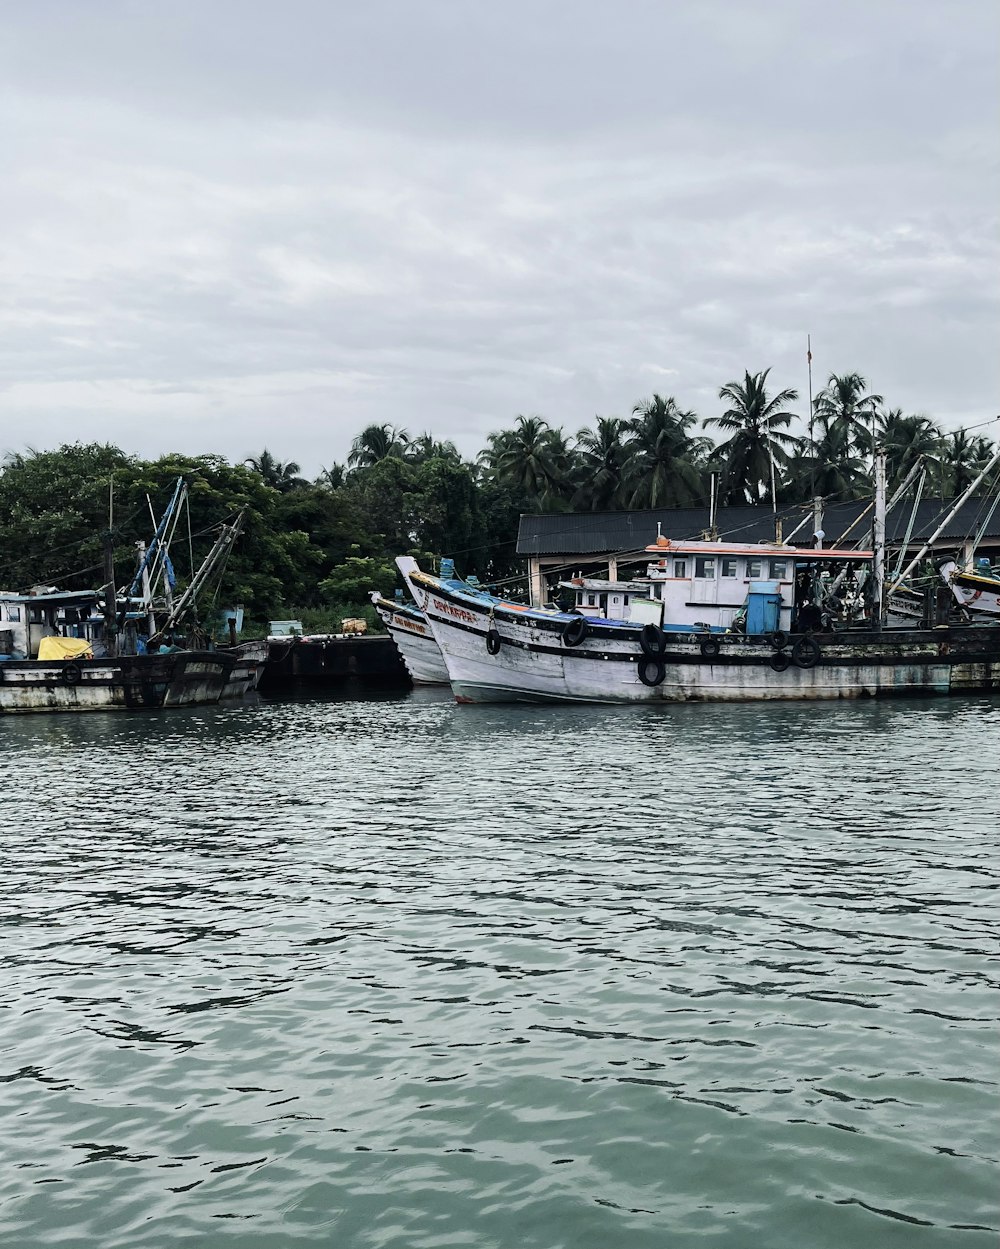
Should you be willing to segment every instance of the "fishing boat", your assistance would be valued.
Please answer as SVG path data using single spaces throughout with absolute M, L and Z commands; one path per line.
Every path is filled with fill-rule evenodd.
M 217 703 L 223 698 L 240 698 L 257 685 L 267 656 L 267 643 L 250 642 L 219 648 L 207 640 L 194 615 L 198 592 L 221 570 L 242 526 L 242 516 L 221 528 L 213 547 L 183 594 L 174 602 L 167 539 L 170 521 L 187 490 L 181 480 L 148 548 L 140 542 L 138 567 L 130 586 L 117 592 L 111 579 L 100 590 L 62 591 L 41 585 L 23 593 L 0 591 L 0 714 L 49 711 L 129 710 Z M 162 581 L 164 592 L 162 623 L 157 623 L 154 589 Z
M 993 570 L 988 559 L 981 558 L 972 570 L 960 568 L 953 559 L 945 561 L 938 567 L 942 578 L 951 590 L 956 601 L 971 620 L 1000 622 L 1000 576 Z
M 1000 689 L 1000 627 L 949 620 L 895 629 L 884 624 L 884 502 L 876 507 L 873 550 L 796 547 L 782 543 L 749 545 L 711 540 L 672 541 L 661 536 L 645 549 L 649 560 L 642 594 L 661 606 L 659 620 L 618 619 L 576 611 L 552 613 L 501 600 L 487 602 L 422 570 L 409 556 L 396 561 L 444 656 L 455 696 L 461 702 L 544 701 L 611 703 L 713 700 L 838 699 L 921 693 L 936 694 Z
M 179 649 L 157 653 L 116 654 L 114 645 L 109 647 L 108 616 L 99 591 L 63 592 L 42 588 L 24 593 L 0 593 L 0 714 L 46 711 L 131 710 L 218 702 L 233 678 L 237 657 L 221 651 Z
M 387 599 L 377 591 L 371 591 L 369 596 L 377 615 L 395 643 L 411 680 L 417 685 L 447 685 L 449 681 L 448 670 L 431 628 L 422 612 L 413 605 Z

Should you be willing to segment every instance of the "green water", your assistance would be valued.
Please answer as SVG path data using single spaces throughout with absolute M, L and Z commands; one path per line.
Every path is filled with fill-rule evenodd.
M 685 706 L 663 709 L 464 707 L 427 693 L 375 701 L 289 702 L 174 713 L 37 717 L 0 720 L 0 1241 L 4 1246 L 460 1249 L 721 1246 L 726 1248 L 997 1247 L 998 1210 L 997 843 L 1000 826 L 1000 700 L 985 699 L 819 707 Z

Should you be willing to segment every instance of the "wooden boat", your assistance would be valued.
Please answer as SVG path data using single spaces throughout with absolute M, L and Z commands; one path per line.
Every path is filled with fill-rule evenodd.
M 456 699 L 470 702 L 507 701 L 631 702 L 831 699 L 1000 690 L 1000 627 L 948 620 L 929 627 L 890 627 L 885 623 L 884 458 L 878 458 L 873 550 L 865 551 L 659 538 L 645 550 L 651 559 L 642 583 L 642 616 L 648 616 L 647 602 L 660 603 L 660 620 L 619 619 L 540 610 L 501 600 L 489 601 L 421 570 L 410 557 L 396 560 L 443 653 Z
M 1000 578 L 993 571 L 988 560 L 982 559 L 974 569 L 960 569 L 954 561 L 945 561 L 939 570 L 944 581 L 950 588 L 956 601 L 971 620 L 983 622 L 992 621 L 1000 623 Z
M 42 592 L 31 594 L 0 594 L 0 714 L 47 711 L 130 710 L 218 702 L 229 686 L 232 696 L 242 696 L 248 685 L 234 677 L 238 657 L 222 651 L 184 650 L 151 654 L 108 655 L 98 592 L 68 593 Z M 49 642 L 69 644 L 46 646 Z M 70 629 L 76 636 L 64 636 Z
M 431 628 L 421 611 L 412 605 L 388 600 L 377 591 L 370 591 L 370 598 L 376 613 L 395 643 L 408 673 L 415 685 L 447 685 L 449 681 L 448 670 Z
M 0 710 L 2 714 L 47 711 L 126 710 L 216 703 L 227 698 L 239 698 L 258 685 L 268 654 L 268 642 L 248 642 L 219 648 L 206 643 L 194 613 L 197 593 L 217 571 L 240 531 L 242 518 L 222 529 L 207 557 L 175 604 L 167 590 L 166 621 L 158 628 L 155 622 L 152 573 L 164 578 L 169 569 L 164 534 L 186 491 L 181 479 L 148 550 L 141 544 L 139 565 L 129 589 L 118 592 L 110 579 L 102 590 L 62 591 L 40 586 L 26 593 L 0 593 Z M 187 645 L 177 645 L 177 637 L 186 630 L 197 640 Z

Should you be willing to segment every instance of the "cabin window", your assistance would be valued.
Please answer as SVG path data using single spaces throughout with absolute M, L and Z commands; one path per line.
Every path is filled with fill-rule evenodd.
M 624 606 L 628 606 L 629 602 L 629 596 L 625 595 L 623 600 L 623 604 Z
M 30 607 L 28 610 L 28 622 L 32 624 L 44 624 L 44 618 L 42 610 L 37 607 Z
M 762 575 L 762 569 L 763 563 L 761 559 L 757 558 L 752 558 L 747 560 L 746 567 L 746 575 L 748 579 L 760 579 Z
M 9 622 L 21 622 L 21 610 L 19 606 L 10 605 L 6 607 L 6 616 Z
M 612 603 L 617 606 L 620 602 L 620 597 L 616 595 L 617 596 L 612 596 Z
M 587 596 L 587 605 L 591 606 L 595 606 L 597 601 L 596 596 L 597 595 L 591 594 Z
M 678 578 L 686 578 L 686 560 L 674 560 L 674 576 Z
M 712 556 L 697 556 L 695 560 L 695 577 L 702 579 L 714 579 L 716 574 L 715 571 L 715 558 Z
M 776 560 L 772 559 L 770 563 L 770 571 L 772 579 L 783 579 L 786 575 L 786 561 L 782 560 Z
M 720 572 L 722 578 L 735 578 L 737 575 L 737 559 L 733 556 L 726 556 L 721 559 L 721 567 Z

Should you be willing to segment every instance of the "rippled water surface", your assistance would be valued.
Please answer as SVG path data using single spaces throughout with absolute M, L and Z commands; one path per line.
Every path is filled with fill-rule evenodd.
M 711 1244 L 728 1248 L 997 1246 L 1000 1054 L 996 1015 L 1000 701 L 991 699 L 824 706 L 685 706 L 651 709 L 458 707 L 438 693 L 370 701 L 280 702 L 188 712 L 10 718 L 0 721 L 0 1162 L 0 1244 L 138 1248 L 184 1246 L 600 1249 Z

